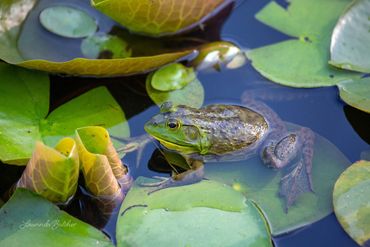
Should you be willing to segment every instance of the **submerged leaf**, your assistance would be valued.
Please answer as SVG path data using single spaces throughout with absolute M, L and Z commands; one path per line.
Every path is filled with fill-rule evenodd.
M 361 246 L 367 246 L 370 242 L 370 186 L 370 161 L 359 161 L 348 168 L 340 176 L 335 185 L 333 194 L 334 208 L 335 213 L 340 223 L 346 232 Z
M 150 78 L 151 82 L 150 82 L 153 89 L 160 91 L 171 91 L 181 89 L 183 88 L 196 79 L 196 75 L 193 68 L 188 68 L 183 65 L 179 63 L 174 63 L 161 68 L 147 76 Z
M 315 133 L 315 141 L 312 171 L 312 182 L 315 193 L 307 193 L 301 194 L 287 212 L 285 211 L 286 204 L 284 199 L 279 195 L 281 183 L 281 179 L 285 174 L 269 168 L 263 164 L 259 156 L 243 161 L 230 163 L 221 162 L 209 164 L 205 164 L 205 177 L 217 181 L 227 184 L 239 191 L 243 192 L 250 199 L 256 202 L 263 211 L 270 224 L 272 234 L 276 236 L 282 234 L 295 230 L 301 227 L 312 223 L 318 221 L 332 212 L 332 202 L 331 197 L 334 184 L 339 175 L 349 164 L 348 159 L 332 143 Z M 288 130 L 297 130 L 302 127 L 288 124 Z
M 100 87 L 92 90 L 82 95 L 59 107 L 48 115 L 49 97 L 49 83 L 47 74 L 37 72 L 23 69 L 2 63 L 0 63 L 0 143 L 0 160 L 5 163 L 10 164 L 25 165 L 30 158 L 34 149 L 36 140 L 42 141 L 49 146 L 54 146 L 61 138 L 74 135 L 75 129 L 85 126 L 94 125 L 105 127 L 115 136 L 122 137 L 129 137 L 129 128 L 123 112 L 118 104 L 114 99 L 106 88 Z
M 38 16 L 44 7 L 52 6 L 50 1 L 43 1 L 44 5 L 36 4 L 42 1 L 34 0 L 10 0 L 6 1 L 0 1 L 0 59 L 9 63 L 32 69 L 41 70 L 53 73 L 58 73 L 74 75 L 91 76 L 117 76 L 144 73 L 155 69 L 164 65 L 178 60 L 185 57 L 193 52 L 192 49 L 173 51 L 169 51 L 165 53 L 149 56 L 145 56 L 129 58 L 111 59 L 94 59 L 76 58 L 66 61 L 60 61 L 56 58 L 46 60 L 39 57 L 34 57 L 26 59 L 18 44 L 22 43 L 22 40 L 28 44 L 41 46 L 38 42 L 29 42 L 30 37 L 23 37 L 22 34 L 25 30 L 24 25 L 31 13 Z M 52 44 L 46 43 L 47 47 L 52 47 Z M 35 35 L 34 32 L 30 32 L 30 35 Z M 26 50 L 32 50 L 31 46 Z M 63 52 L 64 48 L 59 50 Z M 54 58 L 55 55 L 50 55 Z
M 128 43 L 127 43 L 122 39 L 116 36 L 109 35 L 103 34 L 97 34 L 87 38 L 82 41 L 81 46 L 81 50 L 85 57 L 93 59 L 100 58 L 126 58 L 131 56 L 132 51 L 129 47 Z
M 64 37 L 71 38 L 81 38 L 86 37 L 95 33 L 97 29 L 97 24 L 95 20 L 83 11 L 78 9 L 67 6 L 55 6 L 44 9 L 40 14 L 40 22 L 44 28 L 53 33 Z
M 74 140 L 70 138 L 63 138 L 54 149 L 46 146 L 42 142 L 37 142 L 34 153 L 16 186 L 19 188 L 25 188 L 34 192 L 55 203 L 67 203 L 74 195 L 77 189 L 77 185 L 79 173 L 79 158 L 76 145 Z
M 200 81 L 196 78 L 186 86 L 180 89 L 172 91 L 166 92 L 160 91 L 153 88 L 151 84 L 152 78 L 151 80 L 152 74 L 147 77 L 146 84 L 146 90 L 150 98 L 159 106 L 166 102 L 171 102 L 175 105 L 185 105 L 193 107 L 198 108 L 202 106 L 204 101 L 204 89 Z
M 366 73 L 370 73 L 370 23 L 369 19 L 370 15 L 370 0 L 358 0 L 353 2 L 353 3 L 339 20 L 333 32 L 331 43 L 331 64 L 340 68 L 362 72 Z
M 366 112 L 370 113 L 370 78 L 368 77 L 366 78 L 353 81 L 349 81 L 340 83 L 338 85 L 339 90 L 341 99 L 347 103 L 348 104 L 356 108 Z
M 253 67 L 257 70 L 264 76 L 273 81 L 287 86 L 298 87 L 309 87 L 330 86 L 351 78 L 357 78 L 361 76 L 360 74 L 341 71 L 328 65 L 331 32 L 335 25 L 338 18 L 348 4 L 351 3 L 351 0 L 291 0 L 288 9 L 284 9 L 274 1 L 270 3 L 255 16 L 258 20 L 294 38 L 286 41 L 260 48 L 255 49 L 247 52 L 247 56 L 252 62 Z
M 0 210 L 0 246 L 50 246 L 61 247 L 70 246 L 83 247 L 87 246 L 106 247 L 113 247 L 113 245 L 103 233 L 89 225 L 69 215 L 48 201 L 37 195 L 25 189 L 17 189 L 11 198 Z
M 154 193 L 148 194 L 153 188 L 139 186 L 154 180 L 138 178 L 123 203 L 117 223 L 117 246 L 161 246 L 165 247 L 180 246 L 247 246 L 272 247 L 267 223 L 258 208 L 241 194 L 222 184 L 212 181 L 204 181 L 190 185 L 165 189 Z M 160 227 L 157 226 L 160 221 Z
M 92 5 L 99 10 L 127 28 L 131 31 L 147 35 L 154 36 L 169 35 L 190 29 L 198 25 L 206 19 L 222 9 L 224 7 L 232 1 L 228 0 L 193 0 L 189 1 L 177 0 L 158 1 L 128 0 L 92 0 Z

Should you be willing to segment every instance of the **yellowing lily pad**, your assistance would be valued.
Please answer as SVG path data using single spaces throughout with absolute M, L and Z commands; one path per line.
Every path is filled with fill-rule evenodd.
M 334 211 L 340 223 L 346 232 L 361 246 L 369 246 L 370 242 L 370 165 L 370 161 L 359 161 L 348 168 L 344 171 L 335 184 L 333 195 Z
M 80 169 L 79 162 L 79 158 L 75 141 L 71 138 L 63 138 L 54 149 L 46 146 L 42 143 L 38 141 L 35 148 L 33 155 L 16 186 L 19 188 L 25 188 L 34 192 L 55 203 L 67 203 L 74 195 L 77 189 L 78 178 Z
M 188 68 L 183 65 L 179 63 L 174 63 L 161 68 L 148 76 L 151 78 L 151 85 L 155 90 L 167 92 L 165 91 L 171 91 L 181 89 L 196 79 L 196 75 L 193 68 Z
M 0 210 L 0 246 L 48 246 L 63 247 L 68 246 L 83 247 L 87 246 L 96 247 L 113 247 L 113 245 L 107 237 L 101 232 L 95 228 L 69 215 L 50 202 L 40 196 L 33 193 L 25 189 L 17 189 L 11 198 Z
M 0 63 L 0 143 L 0 160 L 5 163 L 21 165 L 25 165 L 30 158 L 35 146 L 36 141 L 42 141 L 49 146 L 54 146 L 62 137 L 72 136 L 77 128 L 86 126 L 95 125 L 105 127 L 115 136 L 129 137 L 129 129 L 128 124 L 120 107 L 105 87 L 100 87 L 92 90 L 82 95 L 59 107 L 49 114 L 49 82 L 47 74 L 23 69 L 2 63 Z
M 250 199 L 256 202 L 263 211 L 270 224 L 272 235 L 280 235 L 294 230 L 317 221 L 332 213 L 332 191 L 336 180 L 340 174 L 350 163 L 346 157 L 330 142 L 317 134 L 316 133 L 315 140 L 312 174 L 313 187 L 314 193 L 308 192 L 299 196 L 293 205 L 289 207 L 288 211 L 285 210 L 285 202 L 283 197 L 279 196 L 280 182 L 283 175 L 281 172 L 267 167 L 261 161 L 260 157 L 255 157 L 251 159 L 238 162 L 228 163 L 221 162 L 205 164 L 205 177 L 217 181 L 224 183 L 243 193 Z M 293 130 L 299 127 L 295 125 L 289 124 L 288 127 Z
M 203 181 L 192 185 L 170 188 L 147 194 L 152 188 L 139 186 L 143 183 L 148 183 L 154 181 L 150 179 L 138 178 L 132 188 L 127 195 L 121 208 L 117 224 L 116 238 L 118 247 L 129 246 L 160 246 L 164 247 L 181 246 L 190 246 L 194 247 L 203 246 L 241 246 L 246 247 L 250 246 L 271 247 L 272 243 L 270 239 L 267 223 L 255 204 L 248 200 L 240 193 L 223 184 L 212 181 Z
M 274 1 L 271 2 L 256 15 L 256 19 L 294 38 L 275 44 L 247 51 L 247 56 L 252 62 L 253 67 L 257 70 L 264 76 L 273 81 L 287 86 L 298 87 L 309 87 L 330 86 L 352 78 L 359 78 L 361 74 L 342 71 L 330 66 L 327 61 L 330 59 L 330 45 L 331 33 L 339 17 L 352 0 L 291 0 L 287 9 L 285 9 Z
M 370 0 L 356 0 L 346 11 L 339 20 L 333 32 L 331 43 L 331 64 L 340 68 L 345 69 L 368 73 L 370 72 L 370 28 L 370 23 L 369 19 L 370 13 Z
M 136 0 L 92 0 L 92 5 L 99 10 L 127 28 L 131 31 L 147 35 L 156 36 L 168 35 L 191 29 L 203 21 L 210 16 L 222 9 L 227 4 L 231 2 L 228 0 L 196 0 L 190 1 L 176 0 L 158 1 Z
M 55 6 L 44 9 L 40 14 L 40 23 L 49 31 L 53 33 L 64 37 L 71 38 L 81 38 L 86 37 L 95 33 L 97 29 L 97 24 L 95 20 L 83 11 L 67 6 Z
M 204 99 L 204 94 L 205 94 L 203 86 L 200 81 L 196 78 L 184 87 L 180 89 L 166 92 L 157 90 L 152 87 L 151 83 L 153 74 L 151 74 L 147 77 L 146 84 L 146 90 L 150 98 L 159 106 L 166 102 L 171 102 L 175 105 L 187 105 L 192 107 L 199 108 L 203 105 Z
M 366 112 L 370 113 L 370 78 L 363 78 L 365 79 L 361 79 L 353 81 L 348 81 L 340 83 L 338 85 L 339 90 L 341 99 L 347 103 L 348 104 L 356 108 Z
M 192 53 L 192 49 L 177 51 L 169 51 L 159 54 L 137 57 L 110 59 L 88 59 L 80 57 L 61 61 L 48 53 L 51 58 L 46 60 L 37 56 L 30 58 L 26 58 L 20 50 L 18 46 L 24 38 L 29 47 L 25 50 L 32 50 L 32 45 L 39 46 L 38 42 L 30 42 L 30 37 L 23 38 L 21 33 L 25 31 L 24 25 L 28 20 L 32 13 L 38 17 L 41 10 L 46 7 L 50 7 L 49 1 L 33 0 L 10 0 L 8 1 L 0 1 L 0 59 L 12 64 L 32 69 L 46 71 L 52 73 L 58 73 L 85 76 L 117 76 L 134 74 L 148 72 L 164 65 L 181 59 Z M 52 52 L 63 52 L 66 51 L 60 48 Z M 76 1 L 76 4 L 83 4 L 83 1 Z M 59 43 L 64 43 L 63 36 Z M 30 32 L 34 39 L 34 32 Z M 49 42 L 45 44 L 49 47 Z

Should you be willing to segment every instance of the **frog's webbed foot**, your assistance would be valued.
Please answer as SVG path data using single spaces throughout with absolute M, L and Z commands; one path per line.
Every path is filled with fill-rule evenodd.
M 268 166 L 280 169 L 281 168 L 285 168 L 283 171 L 283 176 L 280 182 L 280 195 L 286 199 L 286 206 L 285 210 L 288 211 L 289 207 L 294 204 L 299 195 L 308 192 L 313 192 L 312 175 L 312 164 L 314 140 L 315 135 L 309 128 L 301 128 L 298 132 L 294 132 L 286 136 L 276 143 L 272 142 L 262 152 L 262 159 Z
M 197 161 L 192 165 L 193 168 L 184 172 L 180 173 L 181 174 L 171 175 L 173 176 L 168 178 L 166 177 L 153 177 L 155 178 L 160 180 L 161 181 L 151 183 L 147 183 L 141 184 L 141 186 L 146 187 L 155 187 L 154 189 L 148 192 L 148 194 L 151 194 L 160 190 L 168 188 L 182 186 L 191 184 L 199 182 L 204 178 L 204 167 L 202 163 L 203 162 Z

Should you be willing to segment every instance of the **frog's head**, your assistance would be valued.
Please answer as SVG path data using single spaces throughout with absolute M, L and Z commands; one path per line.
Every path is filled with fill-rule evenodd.
M 170 102 L 166 102 L 161 106 L 160 113 L 151 118 L 145 125 L 144 127 L 146 131 L 168 149 L 187 154 L 192 153 L 199 153 L 203 154 L 207 153 L 209 146 L 209 142 L 206 135 L 202 131 L 200 127 L 195 123 L 198 122 L 194 118 L 194 113 L 198 111 L 197 109 L 185 106 L 184 105 L 174 106 Z

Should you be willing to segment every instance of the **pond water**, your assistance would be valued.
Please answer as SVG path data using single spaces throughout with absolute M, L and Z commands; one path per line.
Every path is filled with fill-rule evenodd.
M 205 105 L 212 103 L 234 103 L 239 104 L 243 92 L 249 91 L 258 99 L 266 103 L 285 121 L 308 127 L 332 143 L 352 162 L 359 160 L 362 152 L 369 150 L 370 134 L 367 128 L 370 124 L 370 116 L 344 104 L 339 100 L 337 88 L 333 87 L 313 89 L 297 89 L 280 86 L 265 79 L 248 63 L 241 68 L 234 70 L 224 70 L 220 72 L 200 72 L 198 76 L 205 89 Z M 72 98 L 96 86 L 106 85 L 112 94 L 120 104 L 129 121 L 132 137 L 144 134 L 143 124 L 160 110 L 150 99 L 145 91 L 145 75 L 138 76 L 106 79 L 79 78 L 69 77 L 51 76 L 51 110 Z M 284 40 L 288 37 L 260 23 L 254 19 L 255 13 L 268 3 L 268 0 L 247 0 L 238 2 L 237 6 L 224 25 L 221 31 L 222 39 L 234 42 L 244 49 L 251 49 Z M 285 235 L 274 238 L 275 246 L 281 247 L 296 246 L 357 246 L 355 242 L 344 232 L 333 213 L 323 219 L 311 225 Z M 122 159 L 129 167 L 133 177 L 143 176 L 150 177 L 158 175 L 163 177 L 168 175 L 149 168 L 148 164 L 153 152 L 157 147 L 153 144 L 149 144 L 145 149 L 140 165 L 136 168 L 136 153 L 129 154 Z M 107 234 L 113 237 L 115 231 L 114 226 L 115 218 L 112 219 L 105 228 Z M 79 211 L 75 205 L 67 210 L 78 216 Z M 282 0 L 280 4 L 287 4 Z M 6 172 L 12 173 L 12 169 Z M 72 47 L 76 48 L 74 43 Z M 225 171 L 229 168 L 225 167 Z

